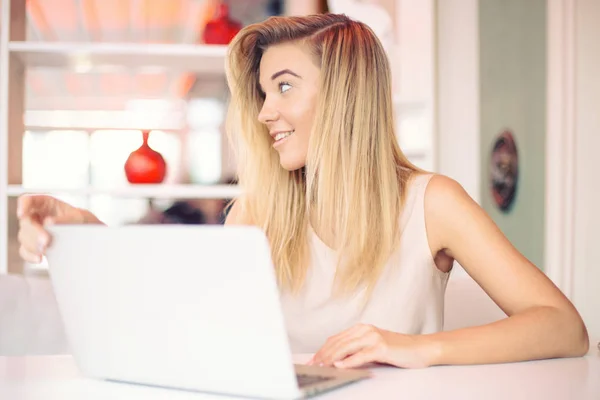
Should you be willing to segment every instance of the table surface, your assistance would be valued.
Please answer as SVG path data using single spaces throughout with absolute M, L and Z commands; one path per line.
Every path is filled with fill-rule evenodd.
M 320 395 L 318 399 L 431 399 L 438 398 L 463 400 L 468 399 L 579 399 L 600 399 L 600 351 L 594 346 L 587 356 L 579 358 L 557 359 L 518 363 L 471 366 L 443 366 L 412 370 L 384 367 L 374 368 L 372 378 Z M 66 400 L 100 399 L 127 400 L 150 400 L 161 399 L 178 400 L 225 399 L 223 396 L 176 390 L 149 387 L 131 384 L 108 382 L 83 378 L 71 356 L 33 356 L 29 357 L 0 357 L 0 399 L 23 400 L 61 399 Z M 308 355 L 297 355 L 294 362 L 301 363 L 308 359 Z

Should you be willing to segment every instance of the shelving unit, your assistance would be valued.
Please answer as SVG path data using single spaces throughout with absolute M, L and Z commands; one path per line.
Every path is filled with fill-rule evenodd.
M 19 259 L 16 243 L 18 224 L 16 217 L 16 198 L 25 193 L 39 193 L 81 196 L 105 195 L 117 198 L 185 199 L 232 198 L 239 194 L 239 187 L 227 185 L 179 185 L 175 184 L 69 188 L 63 187 L 23 187 L 21 169 L 25 111 L 24 72 L 29 69 L 49 69 L 81 73 L 110 72 L 125 69 L 138 72 L 167 71 L 194 74 L 198 79 L 196 86 L 204 87 L 214 85 L 219 91 L 225 79 L 224 70 L 227 47 L 210 45 L 122 43 L 39 41 L 26 41 L 26 0 L 0 0 L 1 19 L 0 24 L 0 274 L 11 272 L 11 264 Z M 419 2 L 396 0 L 400 12 L 397 16 L 400 28 L 401 47 L 397 59 L 391 59 L 404 92 L 394 98 L 396 115 L 406 119 L 413 129 L 420 117 L 428 124 L 426 135 L 433 131 L 433 63 L 431 47 L 433 31 L 429 25 L 408 23 L 414 20 L 428 21 L 432 14 L 427 5 L 431 1 Z M 435 145 L 417 143 L 404 151 L 410 160 L 421 165 L 433 165 Z M 47 126 L 39 118 L 31 123 L 33 129 L 72 130 L 87 130 L 86 117 L 76 121 L 69 127 Z M 170 123 L 160 129 L 179 131 L 179 125 Z M 110 129 L 132 129 L 134 126 L 110 126 Z M 137 125 L 137 130 L 150 128 Z M 21 272 L 12 267 L 13 272 Z
M 234 185 L 208 185 L 186 184 L 167 184 L 163 185 L 131 185 L 117 188 L 99 187 L 73 188 L 44 187 L 29 188 L 18 185 L 8 185 L 7 193 L 8 197 L 17 197 L 24 194 L 55 194 L 85 196 L 108 195 L 123 198 L 143 198 L 166 199 L 204 199 L 227 198 L 233 198 L 239 195 L 240 191 L 238 186 Z
M 2 11 L 0 43 L 0 237 L 0 274 L 11 272 L 10 264 L 18 260 L 15 243 L 9 243 L 15 240 L 18 223 L 15 216 L 16 198 L 25 193 L 38 193 L 87 196 L 102 195 L 124 198 L 185 199 L 230 198 L 239 195 L 239 188 L 234 185 L 176 185 L 172 184 L 158 185 L 134 185 L 112 188 L 104 187 L 65 188 L 55 187 L 22 187 L 22 170 L 13 166 L 21 164 L 22 138 L 25 127 L 23 123 L 24 107 L 24 73 L 27 69 L 48 68 L 74 71 L 79 73 L 112 71 L 125 69 L 137 71 L 163 71 L 189 73 L 209 81 L 224 80 L 224 69 L 227 46 L 215 45 L 121 43 L 95 43 L 25 42 L 25 0 L 2 0 L 1 7 Z
M 224 75 L 225 58 L 228 46 L 218 45 L 155 44 L 105 43 L 55 43 L 10 41 L 8 45 L 8 50 L 12 58 L 16 59 L 28 68 L 36 68 L 43 67 L 72 69 L 78 71 L 103 70 L 126 67 L 133 69 L 143 69 L 158 68 L 166 70 L 220 76 Z

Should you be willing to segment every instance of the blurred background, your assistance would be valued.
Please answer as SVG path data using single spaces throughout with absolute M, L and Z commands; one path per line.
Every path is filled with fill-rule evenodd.
M 156 211 L 169 207 L 176 199 L 164 199 L 167 188 L 160 189 L 161 199 L 116 196 L 112 190 L 129 185 L 123 167 L 128 157 L 141 143 L 140 129 L 150 129 L 149 146 L 163 156 L 168 168 L 162 184 L 214 185 L 235 182 L 235 164 L 222 130 L 228 93 L 222 68 L 199 73 L 184 60 L 161 65 L 157 63 L 142 65 L 123 57 L 99 65 L 84 52 L 87 44 L 103 44 L 106 51 L 118 51 L 123 44 L 142 51 L 153 45 L 171 45 L 177 51 L 180 45 L 207 45 L 205 37 L 207 23 L 230 21 L 245 26 L 274 15 L 327 12 L 329 7 L 326 1 L 288 2 L 281 0 L 128 0 L 29 0 L 13 2 L 13 9 L 23 2 L 25 16 L 23 41 L 35 45 L 36 55 L 24 61 L 24 125 L 21 185 L 24 191 L 48 188 L 61 199 L 91 210 L 107 223 L 113 224 L 155 220 Z M 420 26 L 413 28 L 414 45 L 421 44 L 420 59 L 406 63 L 413 71 L 421 71 L 409 80 L 418 80 L 411 93 L 397 93 L 402 139 L 404 149 L 413 161 L 428 169 L 433 169 L 431 70 L 432 30 L 431 1 L 411 7 L 409 17 L 419 17 Z M 187 199 L 206 216 L 199 221 L 218 222 L 220 209 L 215 201 Z M 68 62 L 56 65 L 44 50 L 51 52 L 51 56 L 68 57 Z M 389 0 L 385 14 L 391 20 L 394 11 Z M 228 7 L 226 17 L 219 19 L 220 8 L 223 4 Z M 219 50 L 228 40 L 207 44 Z M 102 192 L 78 189 L 91 188 L 108 188 Z M 154 47 L 155 52 L 168 51 L 162 47 Z M 200 56 L 192 61 L 205 62 Z
M 392 63 L 396 131 L 403 151 L 417 166 L 455 178 L 490 215 L 514 245 L 552 279 L 577 304 L 593 334 L 600 338 L 600 269 L 594 256 L 600 222 L 596 148 L 600 148 L 600 0 L 83 0 L 2 0 L 0 8 L 0 257 L 0 272 L 25 273 L 33 269 L 19 261 L 16 244 L 17 224 L 14 216 L 16 199 L 21 193 L 44 192 L 91 210 L 108 224 L 151 223 L 223 223 L 223 205 L 239 192 L 235 182 L 235 161 L 222 129 L 228 96 L 223 67 L 226 45 L 235 29 L 273 16 L 341 12 L 369 24 L 383 42 Z M 149 161 L 153 169 L 166 167 L 164 175 L 154 176 L 139 159 Z
M 108 51 L 119 49 L 118 45 L 133 45 L 142 51 L 154 45 L 186 45 L 204 44 L 203 35 L 207 23 L 217 18 L 220 2 L 199 0 L 106 1 L 102 0 L 34 0 L 24 2 L 25 10 L 25 41 L 37 44 L 68 44 L 63 54 L 78 54 L 69 64 L 56 67 L 46 65 L 26 68 L 23 81 L 25 92 L 22 186 L 27 189 L 52 187 L 54 194 L 71 203 L 90 209 L 108 224 L 159 221 L 161 216 L 156 213 L 170 207 L 177 199 L 159 199 L 149 202 L 147 197 L 119 197 L 110 191 L 130 184 L 123 170 L 127 159 L 142 143 L 141 129 L 151 130 L 148 145 L 162 155 L 167 167 L 162 185 L 184 183 L 209 185 L 233 181 L 234 165 L 229 162 L 222 126 L 227 95 L 224 73 L 216 71 L 198 75 L 184 60 L 168 64 L 134 65 L 122 56 L 110 64 L 97 65 L 82 53 L 75 51 L 90 43 L 105 45 Z M 281 13 L 281 2 L 269 0 L 227 1 L 229 18 L 246 25 Z M 188 207 L 179 206 L 170 221 L 208 223 L 221 221 L 214 199 L 187 199 Z M 102 193 L 77 190 L 90 187 L 108 188 Z M 61 194 L 59 188 L 74 189 Z M 158 53 L 169 50 L 159 47 Z M 195 61 L 204 62 L 199 56 Z

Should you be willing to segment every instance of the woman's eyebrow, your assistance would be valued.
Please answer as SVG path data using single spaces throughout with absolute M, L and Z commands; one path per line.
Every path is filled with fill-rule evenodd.
M 301 79 L 302 79 L 302 77 L 289 69 L 284 69 L 275 73 L 271 76 L 271 80 L 273 80 L 280 76 L 284 74 L 289 74 Z

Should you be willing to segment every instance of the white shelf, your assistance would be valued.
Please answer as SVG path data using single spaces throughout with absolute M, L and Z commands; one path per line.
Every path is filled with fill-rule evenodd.
M 133 185 L 117 188 L 97 188 L 93 187 L 81 188 L 47 188 L 37 187 L 35 188 L 23 187 L 19 185 L 8 185 L 8 197 L 17 197 L 23 194 L 73 195 L 80 196 L 105 195 L 126 198 L 184 199 L 219 198 L 236 198 L 241 192 L 239 186 L 233 185 L 222 185 L 170 184 L 144 185 Z
M 82 72 L 100 68 L 146 68 L 159 67 L 165 69 L 203 74 L 211 74 L 223 76 L 227 46 L 223 45 L 153 44 L 117 43 L 78 43 L 16 42 L 9 42 L 8 49 L 11 55 L 15 56 L 27 67 L 48 67 L 70 69 Z

